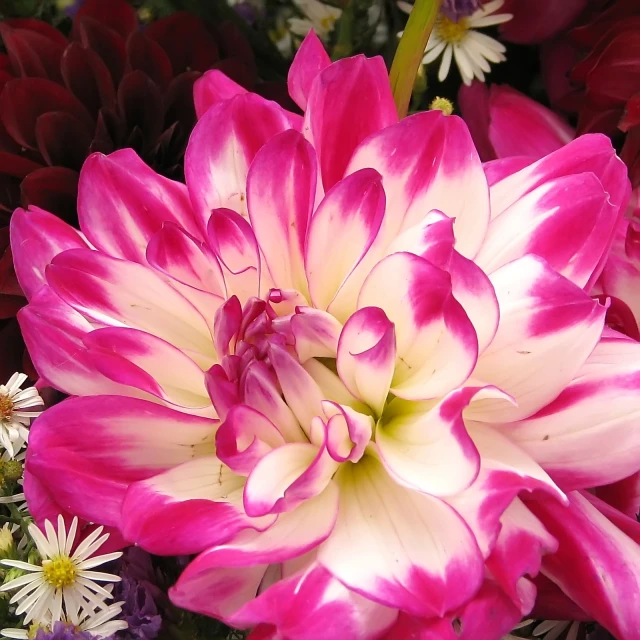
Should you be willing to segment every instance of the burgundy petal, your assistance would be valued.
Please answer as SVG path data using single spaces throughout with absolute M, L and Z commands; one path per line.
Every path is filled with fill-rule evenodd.
M 22 199 L 22 206 L 26 208 L 30 205 L 34 205 L 57 215 L 68 222 L 77 222 L 76 202 L 77 194 L 78 172 L 62 167 L 47 167 L 33 172 L 24 179 L 21 185 Z
M 15 74 L 24 77 L 37 77 L 48 78 L 55 81 L 60 81 L 60 59 L 65 45 L 33 30 L 14 28 L 4 23 L 0 23 L 0 33 L 12 64 Z
M 91 131 L 86 128 L 83 123 L 73 116 L 65 112 L 49 112 L 40 116 L 36 123 L 36 137 L 39 149 L 46 162 L 51 166 L 60 166 L 72 169 L 79 170 L 88 152 L 92 137 Z
M 37 145 L 37 141 L 35 129 L 37 119 L 44 113 L 52 111 L 60 111 L 69 113 L 91 130 L 94 125 L 93 120 L 85 108 L 68 90 L 52 81 L 41 78 L 21 78 L 10 81 L 5 87 L 0 98 L 0 117 L 9 134 L 22 146 L 35 149 Z
M 113 81 L 116 85 L 120 80 L 124 71 L 126 58 L 125 41 L 120 35 L 98 20 L 89 17 L 85 17 L 74 22 L 74 29 L 73 33 L 74 39 L 79 41 L 84 48 L 93 50 L 104 62 L 110 72 Z
M 145 33 L 148 37 L 156 41 L 165 51 L 172 63 L 174 75 L 190 70 L 204 71 L 210 68 L 219 58 L 218 48 L 214 39 L 200 19 L 190 13 L 178 12 L 149 25 Z
M 171 62 L 162 48 L 158 43 L 149 38 L 141 32 L 135 31 L 129 37 L 126 44 L 127 54 L 127 71 L 138 70 L 143 72 L 157 84 L 163 91 L 168 86 L 173 76 Z
M 85 49 L 80 43 L 74 42 L 69 45 L 62 56 L 61 65 L 62 76 L 67 87 L 85 106 L 91 114 L 95 114 L 102 106 L 111 106 L 115 101 L 115 91 L 113 81 L 108 68 L 99 55 L 90 49 Z
M 77 11 L 74 22 L 74 32 L 78 21 L 87 16 L 96 20 L 115 31 L 124 39 L 132 32 L 138 28 L 138 22 L 135 9 L 125 0 L 84 0 L 81 7 Z
M 162 96 L 156 84 L 143 71 L 133 71 L 124 77 L 118 88 L 117 100 L 120 111 L 124 118 L 128 130 L 132 130 L 138 127 L 142 134 L 144 153 L 150 144 L 154 142 L 161 132 L 163 123 Z

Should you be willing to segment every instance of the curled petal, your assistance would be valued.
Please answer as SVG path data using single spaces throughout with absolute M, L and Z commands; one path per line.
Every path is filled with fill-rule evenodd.
M 327 440 L 326 444 L 328 452 L 335 461 L 340 462 L 350 461 L 357 462 L 362 456 L 371 439 L 375 424 L 372 417 L 356 411 L 350 407 L 329 401 L 322 401 L 323 408 L 326 419 Z
M 397 361 L 391 389 L 395 395 L 408 399 L 428 399 L 442 396 L 466 380 L 474 367 L 478 351 L 477 339 L 473 326 L 461 306 L 452 295 L 451 279 L 448 274 L 420 257 L 407 253 L 399 253 L 389 256 L 377 264 L 364 283 L 358 299 L 358 307 L 380 307 L 395 327 Z
M 285 441 L 276 427 L 267 418 L 257 411 L 239 403 L 231 408 L 222 425 L 218 430 L 216 436 L 216 444 L 217 454 L 221 461 L 238 474 L 248 474 L 262 458 L 275 448 L 284 445 Z
M 299 307 L 291 318 L 290 323 L 291 330 L 295 340 L 295 349 L 299 360 L 303 363 L 311 358 L 326 357 L 335 357 L 338 349 L 338 340 L 343 326 L 330 314 L 310 307 Z
M 381 309 L 374 307 L 361 308 L 349 318 L 342 331 L 338 344 L 336 366 L 341 379 L 354 396 L 370 406 L 377 415 L 381 414 L 388 395 L 394 373 L 396 358 L 396 348 L 394 327 Z
M 196 115 L 199 120 L 210 107 L 238 95 L 246 94 L 247 90 L 243 87 L 235 82 L 221 71 L 217 69 L 211 69 L 207 71 L 194 83 L 193 92 Z
M 390 419 L 381 423 L 375 433 L 381 459 L 389 473 L 396 481 L 415 490 L 437 496 L 451 496 L 459 493 L 471 485 L 478 475 L 480 467 L 480 456 L 465 427 L 462 412 L 479 390 L 472 388 L 454 391 L 439 403 L 432 402 L 412 403 L 397 401 L 389 405 Z

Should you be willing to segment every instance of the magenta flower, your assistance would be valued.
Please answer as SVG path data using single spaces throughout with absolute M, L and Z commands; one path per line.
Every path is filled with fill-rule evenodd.
M 288 79 L 291 95 L 305 112 L 304 119 L 239 87 L 214 70 L 196 83 L 197 124 L 184 159 L 187 187 L 158 176 L 129 149 L 90 157 L 81 171 L 78 206 L 82 235 L 45 211 L 18 211 L 11 223 L 17 277 L 31 302 L 18 316 L 35 365 L 46 382 L 73 396 L 42 414 L 31 431 L 28 464 L 34 505 L 43 486 L 68 512 L 112 527 L 153 554 L 198 554 L 170 593 L 174 603 L 268 638 L 498 638 L 534 607 L 535 588 L 529 578 L 541 570 L 574 601 L 623 640 L 632 640 L 640 620 L 637 523 L 610 519 L 580 490 L 617 481 L 639 470 L 640 446 L 636 416 L 640 408 L 640 344 L 603 332 L 605 309 L 584 292 L 598 276 L 629 192 L 625 168 L 603 136 L 585 136 L 518 172 L 508 160 L 494 165 L 487 179 L 463 120 L 428 111 L 398 121 L 383 61 L 359 56 L 332 64 L 313 34 L 299 50 Z
M 458 99 L 461 111 L 482 160 L 486 161 L 513 156 L 528 157 L 531 161 L 539 159 L 557 150 L 575 138 L 575 130 L 564 120 L 551 110 L 507 85 L 493 85 L 489 88 L 483 83 L 475 81 L 471 86 L 462 85 L 459 90 Z

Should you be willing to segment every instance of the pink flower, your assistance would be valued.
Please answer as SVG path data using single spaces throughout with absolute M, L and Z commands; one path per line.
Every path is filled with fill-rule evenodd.
M 575 138 L 575 130 L 553 111 L 506 85 L 493 85 L 489 88 L 483 83 L 475 82 L 470 86 L 461 86 L 458 96 L 460 108 L 482 160 L 487 161 L 512 156 L 525 156 L 533 160 L 537 160 L 555 151 Z
M 206 74 L 195 89 L 199 119 L 185 156 L 187 187 L 156 175 L 130 150 L 90 157 L 81 172 L 78 205 L 82 235 L 41 210 L 19 211 L 11 221 L 17 275 L 30 303 L 18 316 L 35 365 L 46 382 L 73 396 L 43 413 L 31 430 L 28 470 L 72 515 L 117 528 L 125 538 L 158 555 L 198 554 L 170 593 L 175 604 L 254 630 L 254 638 L 470 638 L 499 638 L 534 606 L 535 588 L 529 579 L 541 569 L 579 605 L 624 640 L 633 640 L 640 609 L 629 594 L 639 593 L 640 555 L 628 529 L 594 514 L 578 490 L 620 480 L 638 470 L 640 447 L 635 415 L 640 408 L 640 344 L 602 336 L 605 308 L 584 292 L 597 277 L 629 192 L 625 168 L 603 136 L 586 136 L 517 172 L 503 163 L 493 167 L 490 187 L 466 127 L 461 119 L 427 111 L 398 122 L 383 61 L 359 56 L 332 64 L 312 34 L 300 49 L 289 76 L 290 93 L 305 113 L 304 119 L 234 85 L 217 71 Z M 574 525 L 595 521 L 584 539 Z M 568 561 L 546 564 L 555 551 Z

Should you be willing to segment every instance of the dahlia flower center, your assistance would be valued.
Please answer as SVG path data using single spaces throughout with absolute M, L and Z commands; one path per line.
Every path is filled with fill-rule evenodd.
M 436 33 L 442 40 L 448 43 L 455 44 L 461 42 L 469 29 L 469 24 L 467 18 L 461 18 L 457 23 L 447 17 L 442 15 L 438 19 L 436 26 Z
M 43 562 L 43 576 L 45 581 L 57 589 L 67 587 L 75 583 L 77 573 L 75 565 L 68 556 L 62 556 L 60 555 Z

